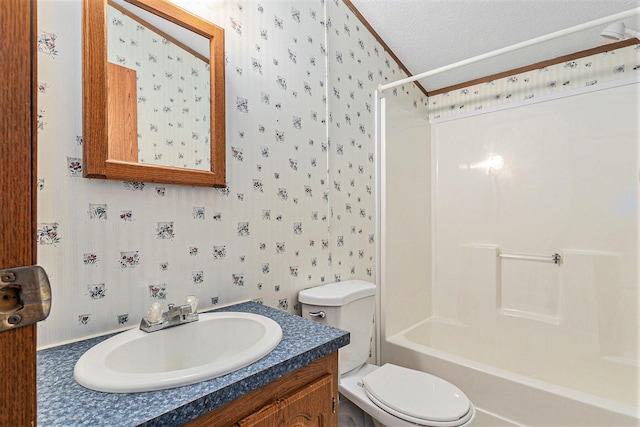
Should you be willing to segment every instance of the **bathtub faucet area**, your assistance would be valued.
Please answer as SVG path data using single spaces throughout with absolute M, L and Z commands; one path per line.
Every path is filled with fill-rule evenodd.
M 142 319 L 140 325 L 141 330 L 149 333 L 180 325 L 197 321 L 199 317 L 197 311 L 198 299 L 194 296 L 186 296 L 184 304 L 177 306 L 173 304 L 168 304 L 168 311 L 164 312 L 162 304 L 157 301 L 151 304 L 147 312 L 147 316 Z

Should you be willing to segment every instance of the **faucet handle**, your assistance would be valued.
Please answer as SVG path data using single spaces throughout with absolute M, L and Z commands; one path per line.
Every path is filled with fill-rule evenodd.
M 192 295 L 190 295 L 185 298 L 184 303 L 190 305 L 191 309 L 191 313 L 196 313 L 197 307 L 199 300 L 196 296 Z
M 162 319 L 163 313 L 163 307 L 162 303 L 158 302 L 153 302 L 149 307 L 147 313 L 147 320 L 151 323 L 157 323 Z

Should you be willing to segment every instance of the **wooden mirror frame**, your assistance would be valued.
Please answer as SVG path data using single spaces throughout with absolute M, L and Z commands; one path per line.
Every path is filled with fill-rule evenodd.
M 107 54 L 107 0 L 83 0 L 82 8 L 83 96 L 83 177 L 158 183 L 222 187 L 226 186 L 225 153 L 225 101 L 224 58 L 224 30 L 164 0 L 125 0 L 130 3 L 209 39 L 210 51 L 210 156 L 211 170 L 202 170 L 138 163 L 137 142 L 137 101 L 135 80 L 124 81 L 108 67 Z M 118 79 L 117 84 L 112 80 L 112 91 L 108 90 L 109 79 Z

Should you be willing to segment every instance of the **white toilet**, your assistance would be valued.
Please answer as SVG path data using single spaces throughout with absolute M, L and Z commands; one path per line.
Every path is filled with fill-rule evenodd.
M 475 408 L 462 391 L 449 382 L 426 373 L 386 363 L 381 367 L 364 363 L 368 360 L 375 301 L 375 284 L 360 280 L 346 280 L 300 291 L 298 298 L 302 306 L 303 317 L 350 332 L 350 345 L 339 349 L 339 369 L 340 373 L 339 388 L 340 394 L 370 416 L 375 426 L 400 427 L 466 427 L 470 426 L 475 418 Z M 354 414 L 353 406 L 340 400 L 339 427 L 359 427 L 368 425 L 368 417 L 360 418 Z

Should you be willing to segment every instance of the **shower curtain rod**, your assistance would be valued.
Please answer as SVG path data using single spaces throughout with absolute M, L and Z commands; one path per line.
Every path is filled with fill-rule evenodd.
M 467 65 L 486 59 L 553 39 L 597 26 L 601 25 L 640 14 L 640 7 L 594 20 L 545 35 L 499 49 L 464 60 L 438 68 L 415 75 L 391 83 L 378 85 L 378 90 L 381 92 L 388 89 L 418 80 L 456 68 Z

